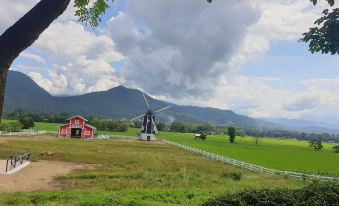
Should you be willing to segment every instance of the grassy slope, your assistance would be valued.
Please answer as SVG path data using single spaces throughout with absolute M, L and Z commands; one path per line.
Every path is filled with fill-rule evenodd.
M 206 142 L 199 141 L 195 141 L 192 134 L 165 132 L 160 132 L 159 137 L 190 146 L 243 161 L 274 169 L 294 171 L 318 172 L 323 173 L 334 173 L 339 174 L 339 154 L 333 152 L 332 149 L 333 145 L 331 144 L 324 143 L 324 149 L 321 151 L 315 151 L 309 147 L 308 141 L 299 141 L 292 139 L 287 139 L 281 140 L 269 138 L 261 138 L 258 145 L 255 145 L 255 139 L 252 137 L 248 137 L 244 138 L 240 137 L 236 138 L 236 144 L 230 144 L 228 141 L 228 137 L 219 135 L 209 135 Z M 97 134 L 123 135 L 130 136 L 136 136 L 138 129 L 130 128 L 127 132 L 117 132 L 97 131 Z M 36 123 L 36 127 L 33 129 L 41 129 L 55 131 L 59 124 L 49 123 Z
M 23 151 L 28 147 L 33 153 L 32 161 L 36 161 L 40 159 L 39 153 L 46 150 L 55 152 L 55 156 L 50 159 L 78 163 L 97 164 L 93 169 L 75 171 L 66 176 L 61 176 L 56 179 L 63 187 L 63 191 L 57 192 L 36 192 L 32 194 L 20 193 L 0 194 L 0 205 L 198 205 L 210 197 L 226 192 L 234 192 L 247 188 L 270 187 L 299 187 L 302 183 L 291 180 L 281 176 L 272 176 L 254 173 L 212 161 L 200 156 L 160 143 L 119 140 L 115 141 L 109 140 L 80 141 L 75 139 L 61 139 L 55 138 L 35 140 L 29 140 L 29 138 L 22 138 L 21 140 L 15 139 L 0 144 L 0 158 L 6 157 L 10 154 Z M 226 176 L 231 173 L 239 173 L 243 174 L 241 180 L 237 181 Z

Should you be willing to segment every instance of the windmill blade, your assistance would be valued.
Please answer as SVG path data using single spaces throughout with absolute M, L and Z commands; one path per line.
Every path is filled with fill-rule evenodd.
M 142 114 L 129 120 L 131 122 L 144 116 L 146 114 Z
M 167 106 L 163 108 L 156 111 L 155 112 L 155 113 L 160 112 L 166 109 L 170 108 L 170 106 Z
M 144 93 L 142 92 L 143 97 L 148 108 L 149 110 L 150 108 L 149 104 Z

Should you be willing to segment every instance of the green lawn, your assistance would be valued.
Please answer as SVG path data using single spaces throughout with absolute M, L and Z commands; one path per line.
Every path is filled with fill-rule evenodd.
M 12 140 L 0 143 L 0 158 L 4 158 L 11 154 L 16 153 L 30 149 L 33 153 L 32 161 L 37 161 L 41 158 L 38 154 L 44 151 L 52 151 L 56 153 L 50 160 L 62 161 L 78 163 L 94 164 L 94 168 L 74 171 L 69 175 L 57 177 L 55 181 L 62 186 L 62 190 L 57 192 L 45 191 L 30 193 L 18 193 L 0 194 L 0 205 L 37 205 L 41 206 L 60 205 L 156 205 L 199 205 L 209 198 L 227 192 L 234 192 L 249 188 L 299 187 L 304 184 L 300 181 L 296 181 L 283 176 L 258 174 L 220 163 L 159 142 L 145 142 L 122 139 L 106 140 L 81 141 L 76 139 L 42 138 L 23 138 L 19 140 L 13 136 Z M 234 174 L 240 174 L 240 180 L 234 179 Z
M 239 160 L 273 169 L 303 172 L 318 173 L 339 176 L 339 154 L 332 151 L 333 144 L 324 143 L 324 149 L 321 151 L 315 151 L 309 147 L 309 143 L 305 141 L 299 141 L 292 139 L 285 139 L 281 140 L 269 138 L 260 138 L 258 146 L 255 143 L 255 138 L 249 137 L 236 137 L 236 144 L 229 144 L 227 136 L 213 135 L 208 136 L 206 142 L 194 140 L 193 135 L 194 134 L 165 132 L 160 132 L 158 137 L 211 152 L 233 158 Z M 50 123 L 42 123 L 36 122 L 34 129 L 41 130 L 57 131 L 58 125 L 60 124 Z M 136 136 L 138 129 L 130 128 L 127 132 L 120 132 L 98 131 L 95 134 L 107 134 L 111 135 Z
M 269 138 L 260 138 L 257 146 L 255 143 L 255 138 L 251 137 L 236 137 L 236 144 L 229 143 L 227 136 L 213 135 L 208 136 L 206 141 L 198 141 L 193 138 L 193 134 L 174 133 L 166 132 L 161 132 L 159 137 L 182 144 L 190 146 L 243 161 L 265 167 L 275 169 L 292 171 L 321 173 L 339 176 L 339 154 L 332 151 L 333 144 L 324 143 L 324 149 L 321 151 L 315 151 L 309 147 L 309 143 L 305 141 L 299 141 L 292 139 L 287 139 L 281 140 Z

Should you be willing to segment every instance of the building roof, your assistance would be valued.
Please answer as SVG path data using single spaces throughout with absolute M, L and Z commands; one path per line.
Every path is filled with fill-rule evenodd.
M 68 120 L 75 118 L 79 118 L 84 120 L 85 121 L 89 121 L 81 116 L 77 115 L 78 116 L 74 116 L 67 119 Z
M 71 123 L 68 123 L 64 124 L 58 126 L 60 127 L 65 126 L 70 124 Z
M 95 128 L 95 127 L 88 124 L 85 124 L 85 126 L 93 129 L 96 130 L 98 128 Z

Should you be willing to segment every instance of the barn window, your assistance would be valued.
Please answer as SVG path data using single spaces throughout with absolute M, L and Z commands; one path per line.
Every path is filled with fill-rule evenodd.
M 75 120 L 75 124 L 79 124 L 79 120 Z

